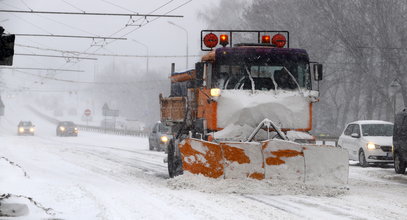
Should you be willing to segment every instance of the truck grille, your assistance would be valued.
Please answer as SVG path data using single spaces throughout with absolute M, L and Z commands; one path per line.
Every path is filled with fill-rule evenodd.
M 390 146 L 381 146 L 380 148 L 385 152 L 391 152 L 392 151 L 392 147 Z

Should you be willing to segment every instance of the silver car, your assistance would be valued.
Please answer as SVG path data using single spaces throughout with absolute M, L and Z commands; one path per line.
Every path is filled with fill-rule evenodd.
M 171 129 L 160 122 L 157 122 L 153 127 L 151 132 L 149 136 L 149 150 L 164 151 L 166 151 L 167 146 L 172 137 L 171 133 Z
M 29 135 L 33 136 L 35 131 L 35 127 L 32 123 L 31 121 L 20 121 L 18 125 L 17 135 Z

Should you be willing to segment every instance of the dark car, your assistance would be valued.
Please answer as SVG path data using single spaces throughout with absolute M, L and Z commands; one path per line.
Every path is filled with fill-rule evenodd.
M 149 150 L 166 151 L 167 146 L 169 142 L 172 137 L 171 133 L 171 129 L 160 122 L 157 122 L 153 127 L 151 132 L 149 136 Z
M 393 141 L 393 146 L 394 162 L 395 172 L 399 174 L 404 174 L 406 169 L 407 163 L 407 109 L 404 109 L 404 110 L 396 115 L 395 120 L 394 126 Z
M 56 130 L 56 135 L 59 136 L 78 136 L 78 129 L 76 125 L 71 121 L 62 121 L 58 123 Z
M 20 121 L 18 125 L 17 135 L 29 135 L 33 136 L 35 131 L 35 127 L 32 123 L 31 121 Z

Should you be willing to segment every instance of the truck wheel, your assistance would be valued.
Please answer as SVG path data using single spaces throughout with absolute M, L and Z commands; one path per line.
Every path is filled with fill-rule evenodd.
M 361 167 L 368 167 L 368 164 L 365 157 L 364 151 L 361 149 L 359 152 L 359 163 Z
M 395 172 L 398 174 L 404 174 L 406 169 L 406 162 L 402 160 L 401 155 L 400 157 L 399 153 L 395 153 L 394 158 L 394 164 Z
M 176 176 L 181 175 L 183 174 L 182 165 L 182 161 L 180 157 L 175 155 L 175 145 L 174 140 L 171 140 L 168 146 L 168 168 L 169 176 L 170 178 L 174 178 Z

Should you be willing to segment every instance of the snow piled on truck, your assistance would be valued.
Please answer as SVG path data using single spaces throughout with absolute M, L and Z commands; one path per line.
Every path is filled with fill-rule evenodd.
M 292 91 L 255 91 L 254 93 L 250 90 L 223 90 L 220 97 L 218 99 L 217 118 L 218 122 L 217 126 L 220 128 L 224 128 L 231 124 L 246 125 L 253 127 L 256 127 L 263 119 L 268 118 L 282 128 L 308 128 L 310 120 L 310 111 L 311 111 L 309 103 L 316 100 L 316 93 L 307 91 L 299 92 L 298 90 Z

